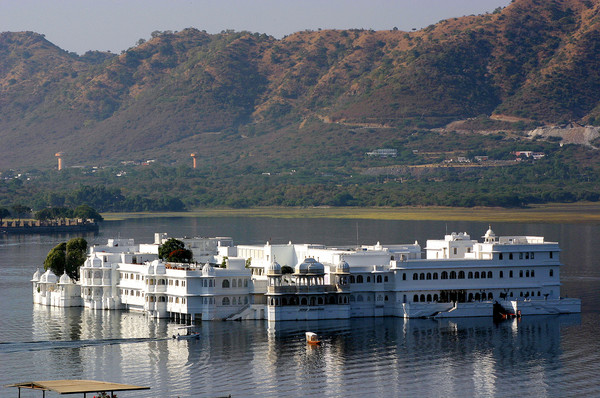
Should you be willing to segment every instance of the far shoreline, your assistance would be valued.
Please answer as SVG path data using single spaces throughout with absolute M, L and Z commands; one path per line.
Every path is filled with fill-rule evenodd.
M 484 207 L 466 208 L 442 207 L 407 207 L 387 208 L 353 207 L 260 207 L 240 209 L 222 208 L 198 209 L 185 212 L 142 212 L 102 213 L 104 220 L 109 221 L 132 219 L 172 217 L 243 217 L 284 218 L 327 218 L 350 219 L 394 220 L 462 221 L 500 222 L 547 223 L 600 223 L 600 203 L 573 203 L 568 204 L 555 204 L 533 205 L 526 208 L 488 208 Z

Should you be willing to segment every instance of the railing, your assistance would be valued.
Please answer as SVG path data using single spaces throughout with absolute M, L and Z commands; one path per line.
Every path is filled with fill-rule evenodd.
M 268 286 L 267 293 L 278 293 L 282 294 L 285 293 L 289 294 L 302 293 L 315 293 L 334 292 L 338 291 L 337 287 L 333 285 L 314 285 L 310 286 L 297 285 L 293 286 Z

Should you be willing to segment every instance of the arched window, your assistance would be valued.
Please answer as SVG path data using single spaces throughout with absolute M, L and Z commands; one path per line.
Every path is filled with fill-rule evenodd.
M 487 278 L 488 276 L 488 280 L 489 279 L 493 277 L 493 275 L 492 271 L 488 271 Z
M 481 278 L 484 279 L 486 278 L 486 273 L 487 272 L 483 271 L 481 273 Z
M 438 278 L 438 273 L 436 272 L 434 273 L 433 274 L 433 280 L 437 280 Z
M 549 272 L 549 276 L 552 277 L 553 277 L 553 273 L 554 275 L 553 270 L 554 269 L 550 269 Z
M 475 295 L 475 299 L 476 301 L 480 301 L 481 295 L 480 297 L 480 293 L 476 293 Z
M 385 295 L 384 301 L 387 301 L 385 302 L 389 301 L 389 299 L 387 295 Z
M 248 279 L 244 279 L 244 287 L 248 287 Z
M 493 295 L 490 291 L 490 293 L 488 293 L 488 300 L 493 300 Z
M 436 302 L 438 301 L 438 296 L 439 295 L 435 294 L 433 296 L 433 301 Z
M 242 279 L 238 279 L 238 287 L 240 287 L 241 289 L 242 285 Z
M 474 272 L 470 271 L 468 273 L 468 279 L 473 279 L 473 273 Z
M 406 278 L 406 273 L 403 273 L 402 277 L 402 281 L 403 279 L 405 282 Z
M 353 284 L 356 282 L 355 276 L 354 275 L 350 275 L 350 283 Z
M 364 301 L 362 295 L 358 295 L 357 297 L 357 301 L 359 302 L 363 302 Z
M 474 274 L 474 278 L 477 279 L 479 279 L 480 278 L 479 271 L 476 271 Z
M 432 278 L 432 274 L 428 272 L 426 276 L 427 281 L 428 280 L 431 280 Z
M 420 295 L 420 300 L 421 302 L 425 302 L 425 295 L 423 294 Z
M 499 278 L 503 278 L 503 271 L 499 271 Z
M 323 299 L 322 297 L 318 297 L 317 303 L 319 304 L 317 305 L 322 305 L 324 304 Z
M 419 297 L 416 293 L 413 298 L 413 302 L 419 302 Z
M 425 275 L 424 273 L 420 273 L 419 279 L 421 280 L 425 280 Z
M 522 279 L 523 275 L 523 270 L 520 270 L 519 273 L 519 277 L 521 277 Z
M 531 270 L 531 277 L 535 277 L 535 271 L 533 270 Z
M 464 271 L 459 271 L 458 275 L 458 279 L 465 279 L 465 275 Z
M 503 260 L 503 253 L 500 253 L 499 256 L 499 260 Z
M 370 276 L 367 276 L 366 281 L 368 283 L 372 282 L 371 281 L 371 280 Z
M 513 272 L 511 269 L 509 272 L 509 277 L 512 278 L 513 278 Z
M 381 275 L 377 275 L 377 278 L 376 282 L 378 283 L 382 283 L 382 279 Z
M 428 294 L 427 297 L 427 302 L 431 302 L 432 301 L 432 297 L 431 294 Z
M 301 305 L 307 305 L 307 300 L 306 298 L 302 298 L 301 301 Z
M 350 298 L 350 302 L 355 302 L 356 300 L 355 296 L 353 295 L 351 295 Z
M 362 275 L 358 275 L 357 278 L 357 283 L 363 283 L 363 277 Z
M 457 275 L 455 271 L 451 271 L 450 274 L 450 279 L 456 279 Z
M 448 279 L 448 273 L 445 271 L 444 270 L 441 274 L 441 279 L 443 280 Z
M 530 271 L 528 270 L 526 270 L 526 277 L 530 277 Z
M 385 276 L 384 277 L 384 282 L 386 282 L 386 284 L 389 280 L 387 275 Z
M 236 297 L 233 297 L 231 301 L 231 303 L 232 305 L 236 305 L 237 303 Z M 277 304 L 277 300 L 276 298 L 276 302 Z
M 418 280 L 418 275 L 419 274 L 415 273 L 413 275 L 413 280 Z
M 470 302 L 473 301 L 473 293 L 469 293 L 468 297 L 468 301 Z
M 229 288 L 230 286 L 229 280 L 228 279 L 224 279 L 222 282 L 222 288 Z
M 236 288 L 237 287 L 237 283 L 236 279 L 232 279 L 231 286 L 232 288 Z

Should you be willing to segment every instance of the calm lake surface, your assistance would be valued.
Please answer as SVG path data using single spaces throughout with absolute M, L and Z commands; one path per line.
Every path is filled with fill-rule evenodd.
M 582 315 L 536 316 L 495 324 L 492 319 L 478 318 L 445 320 L 385 318 L 364 318 L 345 321 L 287 322 L 270 329 L 265 321 L 223 322 L 205 322 L 200 326 L 202 338 L 198 341 L 173 341 L 170 337 L 178 325 L 128 312 L 90 312 L 79 308 L 59 309 L 32 305 L 30 280 L 36 267 L 40 267 L 48 251 L 58 243 L 79 235 L 46 235 L 0 236 L 0 397 L 17 397 L 17 389 L 3 388 L 8 383 L 55 379 L 94 379 L 150 386 L 151 390 L 118 394 L 121 397 L 253 397 L 348 397 L 527 396 L 531 397 L 600 396 L 600 267 L 600 225 L 570 224 L 497 223 L 492 226 L 497 235 L 543 235 L 547 240 L 559 242 L 562 250 L 562 296 L 582 298 Z M 112 237 L 135 238 L 137 242 L 152 242 L 154 232 L 168 232 L 170 236 L 231 236 L 237 244 L 308 242 L 332 245 L 419 242 L 424 246 L 426 239 L 440 238 L 447 232 L 468 232 L 475 239 L 484 234 L 489 225 L 475 222 L 398 221 L 327 219 L 221 218 L 162 218 L 104 222 L 98 234 L 84 236 L 90 244 L 101 243 Z M 318 331 L 325 343 L 316 349 L 305 344 L 305 330 Z M 21 397 L 42 397 L 41 393 L 23 390 Z

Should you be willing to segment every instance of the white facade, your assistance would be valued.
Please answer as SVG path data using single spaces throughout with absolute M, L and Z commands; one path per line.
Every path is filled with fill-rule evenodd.
M 226 319 L 306 320 L 380 316 L 429 317 L 492 316 L 493 306 L 496 301 L 509 311 L 520 312 L 524 315 L 580 312 L 580 300 L 560 298 L 560 249 L 556 242 L 545 242 L 543 237 L 517 236 L 496 237 L 490 228 L 480 242 L 466 233 L 452 233 L 439 240 L 428 240 L 423 256 L 420 244 L 382 245 L 355 247 L 328 247 L 318 244 L 243 245 L 233 246 L 230 238 L 200 238 L 186 239 L 189 248 L 193 244 L 207 264 L 171 264 L 158 261 L 158 244 L 167 238 L 158 233 L 153 244 L 136 245 L 131 239 L 110 239 L 108 244 L 91 248 L 88 258 L 80 270 L 80 285 L 59 283 L 55 275 L 35 273 L 33 280 L 34 302 L 45 305 L 66 306 L 84 306 L 91 309 L 125 309 L 144 312 L 153 317 L 168 317 L 184 321 Z

